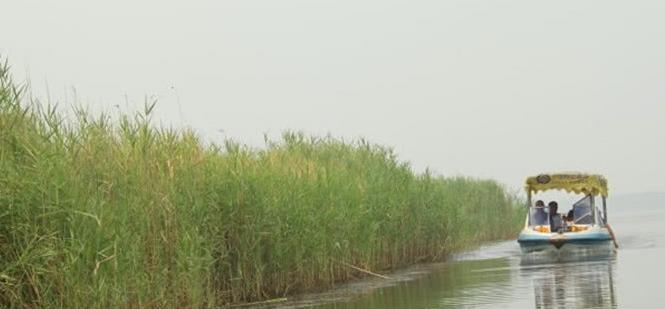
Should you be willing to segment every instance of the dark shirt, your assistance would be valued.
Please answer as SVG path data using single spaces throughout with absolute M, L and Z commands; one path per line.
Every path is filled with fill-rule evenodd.
M 555 213 L 550 215 L 549 224 L 550 222 L 550 230 L 553 232 L 558 232 L 563 229 L 563 221 L 561 215 L 557 213 Z

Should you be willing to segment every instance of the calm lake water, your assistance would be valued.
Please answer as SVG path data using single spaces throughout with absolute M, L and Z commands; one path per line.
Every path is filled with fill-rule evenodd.
M 515 240 L 492 244 L 454 257 L 453 261 L 446 263 L 416 266 L 390 275 L 395 279 L 391 282 L 381 279 L 369 279 L 344 285 L 328 293 L 306 296 L 297 301 L 283 304 L 279 307 L 352 308 L 581 308 L 665 308 L 665 203 L 661 195 L 647 203 L 638 199 L 643 205 L 629 205 L 631 198 L 609 212 L 611 224 L 617 236 L 620 248 L 616 254 L 604 259 L 574 259 L 568 262 L 538 261 L 526 261 Z

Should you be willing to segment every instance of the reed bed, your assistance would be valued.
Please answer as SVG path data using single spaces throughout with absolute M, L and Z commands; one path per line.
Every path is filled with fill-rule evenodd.
M 0 66 L 0 307 L 79 307 L 102 308 L 133 307 L 213 307 L 270 299 L 301 292 L 328 288 L 339 282 L 363 275 L 353 267 L 379 272 L 415 263 L 441 260 L 451 252 L 490 240 L 512 236 L 519 228 L 522 213 L 515 198 L 494 181 L 459 177 L 445 178 L 428 173 L 417 174 L 390 149 L 361 140 L 348 142 L 330 137 L 312 137 L 287 131 L 280 140 L 268 142 L 264 149 L 253 149 L 231 141 L 223 145 L 207 145 L 193 131 L 155 127 L 150 123 L 151 103 L 143 113 L 115 118 L 78 111 L 67 116 L 22 97 L 21 89 L 11 80 L 6 63 Z

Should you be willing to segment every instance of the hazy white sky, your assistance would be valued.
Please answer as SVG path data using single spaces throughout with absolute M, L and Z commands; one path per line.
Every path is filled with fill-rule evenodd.
M 227 136 L 252 145 L 261 145 L 264 132 L 275 138 L 285 129 L 349 138 L 362 137 L 392 147 L 419 171 L 427 166 L 441 174 L 496 178 L 510 187 L 520 188 L 525 176 L 543 171 L 578 170 L 607 174 L 613 193 L 665 190 L 665 1 L 508 1 L 486 0 L 439 1 L 246 0 L 234 1 L 108 1 L 72 0 L 44 1 L 24 0 L 3 2 L 0 23 L 0 54 L 9 58 L 15 77 L 32 81 L 35 94 L 55 101 L 72 103 L 73 87 L 79 100 L 98 110 L 112 110 L 114 105 L 140 106 L 145 95 L 157 97 L 159 117 L 166 125 L 190 125 L 208 139 L 218 141 Z

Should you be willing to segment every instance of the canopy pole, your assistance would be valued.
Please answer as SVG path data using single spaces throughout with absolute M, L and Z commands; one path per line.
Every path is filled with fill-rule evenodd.
M 592 213 L 592 219 L 595 225 L 596 223 L 597 225 L 596 217 L 596 213 L 595 198 L 593 194 L 590 194 L 591 207 Z
M 532 204 L 532 196 L 531 189 L 529 188 L 527 188 L 527 206 L 526 204 L 527 210 L 527 217 L 529 227 L 531 225 L 531 221 L 530 208 Z
M 603 219 L 605 226 L 607 223 L 607 218 L 606 201 L 606 196 L 602 196 L 603 210 Z

